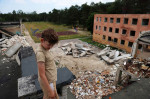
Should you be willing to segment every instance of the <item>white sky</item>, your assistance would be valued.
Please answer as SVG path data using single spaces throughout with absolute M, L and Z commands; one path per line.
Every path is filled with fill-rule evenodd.
M 64 9 L 65 7 L 68 8 L 72 5 L 76 5 L 76 4 L 80 6 L 85 3 L 87 2 L 87 4 L 91 4 L 91 2 L 97 3 L 100 2 L 104 3 L 109 2 L 113 2 L 116 0 L 0 0 L 0 12 L 5 13 L 12 12 L 14 10 L 19 11 L 17 10 L 21 10 L 25 12 L 31 12 L 36 11 L 38 13 L 44 12 L 48 12 L 54 9 L 54 8 L 59 9 Z

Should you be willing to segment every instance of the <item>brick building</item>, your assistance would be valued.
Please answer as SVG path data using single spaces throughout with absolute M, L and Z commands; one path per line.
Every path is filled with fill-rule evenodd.
M 93 40 L 100 43 L 105 44 L 107 44 L 114 47 L 125 50 L 128 52 L 131 52 L 131 49 L 134 42 L 139 36 L 140 32 L 145 31 L 146 31 L 150 30 L 150 14 L 95 14 L 94 17 L 93 37 Z M 142 45 L 140 43 L 138 46 L 138 49 L 141 49 L 142 47 Z

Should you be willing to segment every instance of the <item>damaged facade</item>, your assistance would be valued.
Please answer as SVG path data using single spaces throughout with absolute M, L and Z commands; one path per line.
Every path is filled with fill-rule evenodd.
M 105 44 L 109 44 L 109 45 L 117 48 L 122 49 L 128 52 L 131 52 L 132 46 L 135 41 L 139 36 L 139 35 L 142 31 L 146 31 L 150 30 L 150 14 L 95 14 L 94 19 L 93 36 L 93 40 L 100 43 Z M 141 45 L 138 45 L 138 49 L 141 49 Z M 149 45 L 148 47 L 150 48 Z

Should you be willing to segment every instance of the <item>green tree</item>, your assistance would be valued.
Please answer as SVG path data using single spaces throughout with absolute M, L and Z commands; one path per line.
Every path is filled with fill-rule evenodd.
M 88 18 L 87 23 L 87 27 L 88 31 L 92 32 L 90 33 L 93 34 L 93 28 L 94 18 L 94 14 L 97 14 L 95 13 L 91 13 L 89 17 Z

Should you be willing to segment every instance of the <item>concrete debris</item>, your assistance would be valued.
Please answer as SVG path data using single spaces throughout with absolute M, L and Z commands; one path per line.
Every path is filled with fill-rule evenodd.
M 14 36 L 12 36 L 9 40 L 8 38 L 4 38 L 0 39 L 0 53 L 3 55 L 5 55 L 10 58 L 7 58 L 7 60 L 12 60 L 16 59 L 16 60 L 19 66 L 20 64 L 20 62 L 18 54 L 18 51 L 22 45 L 24 47 L 29 47 L 30 46 L 29 43 L 28 44 L 25 38 L 26 37 L 16 35 Z M 3 63 L 8 62 L 3 60 L 2 59 Z
M 69 87 L 71 91 L 76 97 L 78 99 L 101 99 L 103 97 L 118 91 L 122 89 L 124 87 L 120 86 L 117 86 L 117 87 L 113 85 L 113 83 L 115 79 L 115 75 L 110 72 L 111 71 L 105 70 L 101 72 L 97 71 L 96 72 L 88 71 L 82 72 L 80 71 L 79 73 L 81 76 L 77 78 L 73 81 Z
M 3 48 L 8 48 L 15 44 L 16 42 L 20 42 L 23 47 L 31 46 L 27 43 L 27 42 L 25 38 L 26 37 L 16 35 L 14 36 L 11 37 L 13 38 L 0 40 L 0 47 Z
M 77 58 L 87 56 L 94 54 L 94 50 L 93 52 L 88 45 L 78 44 L 76 44 L 72 42 L 68 43 L 67 43 L 61 46 L 61 48 L 64 52 L 66 55 L 73 55 L 73 57 Z
M 128 59 L 126 62 L 126 64 L 124 64 L 124 69 L 131 73 L 137 77 L 148 78 L 150 77 L 150 61 L 145 59 L 144 60 L 140 59 Z
M 112 64 L 120 60 L 121 59 L 131 58 L 131 55 L 130 54 L 126 54 L 122 52 L 120 52 L 116 50 L 110 50 L 110 47 L 107 47 L 104 49 L 99 53 L 97 53 L 97 56 L 101 58 L 109 64 Z

